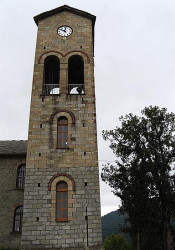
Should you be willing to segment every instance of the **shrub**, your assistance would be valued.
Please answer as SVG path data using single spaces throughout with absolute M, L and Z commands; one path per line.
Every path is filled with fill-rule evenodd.
M 131 249 L 130 245 L 121 234 L 117 234 L 119 235 L 113 235 L 107 236 L 104 242 L 104 244 L 105 250 L 129 250 Z

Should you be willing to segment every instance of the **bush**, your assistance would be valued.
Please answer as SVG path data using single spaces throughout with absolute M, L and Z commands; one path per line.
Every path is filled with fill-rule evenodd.
M 104 243 L 105 250 L 129 250 L 131 249 L 130 245 L 121 234 L 117 234 L 119 235 L 111 235 L 106 237 Z

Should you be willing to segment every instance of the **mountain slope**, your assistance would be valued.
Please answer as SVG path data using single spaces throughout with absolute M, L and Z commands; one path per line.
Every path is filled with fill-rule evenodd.
M 125 237 L 125 238 L 129 239 L 129 236 L 127 234 L 123 234 L 122 231 L 123 227 L 125 227 L 129 224 L 125 222 L 126 217 L 127 219 L 127 214 L 123 215 L 118 211 L 120 210 L 116 210 L 116 211 L 111 212 L 106 215 L 102 216 L 102 236 L 103 242 L 107 235 L 122 233 Z

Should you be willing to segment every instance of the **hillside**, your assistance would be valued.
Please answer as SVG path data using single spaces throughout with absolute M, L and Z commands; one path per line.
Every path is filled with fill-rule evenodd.
M 102 238 L 104 242 L 105 237 L 109 235 L 114 234 L 122 233 L 122 228 L 126 226 L 128 224 L 125 221 L 125 220 L 127 217 L 127 215 L 123 215 L 118 211 L 120 210 L 116 210 L 116 211 L 111 212 L 106 215 L 102 216 Z M 129 239 L 129 236 L 126 234 L 124 234 L 125 238 Z

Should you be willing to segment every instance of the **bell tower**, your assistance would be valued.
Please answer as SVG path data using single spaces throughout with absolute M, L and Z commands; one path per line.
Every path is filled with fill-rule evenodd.
M 101 244 L 101 223 L 98 166 L 96 119 L 94 77 L 94 27 L 96 17 L 88 13 L 65 5 L 34 17 L 35 22 L 38 28 L 31 101 L 29 127 L 28 138 L 23 218 L 22 239 L 22 249 L 45 248 L 76 248 L 95 247 L 96 250 Z

